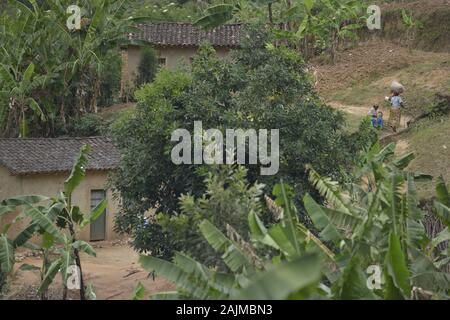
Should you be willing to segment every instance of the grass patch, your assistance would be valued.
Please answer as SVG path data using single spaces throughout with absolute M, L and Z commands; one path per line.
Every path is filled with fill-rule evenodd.
M 362 120 L 364 117 L 350 113 L 344 111 L 346 123 L 345 127 L 347 132 L 352 133 L 354 133 L 358 131 Z
M 410 164 L 410 169 L 433 175 L 436 179 L 441 174 L 447 182 L 450 182 L 450 116 L 447 116 L 434 119 L 426 119 L 418 123 L 407 133 L 401 136 L 399 143 L 407 143 L 406 151 L 415 153 L 416 159 Z M 423 183 L 418 184 L 418 190 L 421 197 L 425 199 L 432 198 L 435 194 L 434 189 L 435 185 L 435 181 L 431 182 Z
M 352 81 L 349 87 L 322 94 L 330 101 L 336 101 L 348 105 L 361 106 L 369 108 L 372 105 L 377 104 L 381 106 L 386 105 L 384 98 L 391 91 L 389 87 L 392 80 L 397 79 L 403 83 L 407 89 L 403 96 L 407 106 L 406 111 L 409 114 L 414 116 L 419 114 L 428 109 L 433 102 L 435 94 L 442 91 L 446 92 L 450 90 L 450 66 L 438 61 L 415 64 L 399 71 L 393 71 L 383 76 L 371 74 L 369 78 L 359 81 Z

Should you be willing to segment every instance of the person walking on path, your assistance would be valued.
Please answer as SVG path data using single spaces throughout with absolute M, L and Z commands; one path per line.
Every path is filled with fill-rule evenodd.
M 400 126 L 401 114 L 401 108 L 404 107 L 403 102 L 403 100 L 398 91 L 392 91 L 392 96 L 387 98 L 391 105 L 389 119 L 388 121 L 390 126 L 394 132 L 397 132 L 397 128 Z

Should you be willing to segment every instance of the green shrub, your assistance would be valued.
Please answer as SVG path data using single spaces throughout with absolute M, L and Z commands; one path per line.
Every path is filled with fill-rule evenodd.
M 450 106 L 449 101 L 442 99 L 436 101 L 431 105 L 430 110 L 430 115 L 433 116 L 440 116 L 448 114 L 450 111 Z
M 235 168 L 225 165 L 211 167 L 204 180 L 206 191 L 199 199 L 189 195 L 180 196 L 180 214 L 166 214 L 160 213 L 157 217 L 157 222 L 162 226 L 174 248 L 183 252 L 209 266 L 220 266 L 220 256 L 209 245 L 201 235 L 197 226 L 205 219 L 209 219 L 220 231 L 226 233 L 230 226 L 239 233 L 246 241 L 250 240 L 248 236 L 250 231 L 247 222 L 248 212 L 255 212 L 262 214 L 261 196 L 264 185 L 256 183 L 250 185 L 246 179 L 247 170 L 240 166 Z
M 117 102 L 119 98 L 120 89 L 121 81 L 121 68 L 122 62 L 120 54 L 116 51 L 110 51 L 106 57 L 101 69 L 100 74 L 101 83 L 100 84 L 100 95 L 97 102 L 98 106 L 103 107 L 109 106 Z
M 297 52 L 284 47 L 265 46 L 272 40 L 262 28 L 244 38 L 242 48 L 234 53 L 229 61 L 217 57 L 213 48 L 207 45 L 202 46 L 198 56 L 194 59 L 191 71 L 182 69 L 172 70 L 163 69 L 156 77 L 154 82 L 144 86 L 135 93 L 138 103 L 135 115 L 114 129 L 114 135 L 118 146 L 122 153 L 122 163 L 113 180 L 116 190 L 124 200 L 120 216 L 117 220 L 119 230 L 131 230 L 136 237 L 143 222 L 144 213 L 151 208 L 169 214 L 178 209 L 178 199 L 183 193 L 197 197 L 204 193 L 203 177 L 197 173 L 201 165 L 176 165 L 172 163 L 170 154 L 174 144 L 170 141 L 172 132 L 180 127 L 192 132 L 194 121 L 202 121 L 204 128 L 217 128 L 223 132 L 225 128 L 242 129 L 280 129 L 280 171 L 274 176 L 260 176 L 260 165 L 247 165 L 249 183 L 260 181 L 269 190 L 280 178 L 289 183 L 301 194 L 310 189 L 304 164 L 313 163 L 319 172 L 338 178 L 340 170 L 352 164 L 355 146 L 366 143 L 355 142 L 353 137 L 348 137 L 343 129 L 344 119 L 343 114 L 326 106 L 314 91 L 309 75 L 304 70 L 304 62 Z M 154 241 L 155 251 L 159 245 Z
M 149 47 L 145 47 L 142 51 L 141 55 L 141 59 L 138 66 L 138 72 L 136 80 L 136 85 L 139 86 L 143 84 L 150 83 L 154 80 L 158 69 L 158 60 L 156 52 L 153 48 Z
M 77 137 L 96 136 L 101 135 L 102 131 L 106 125 L 105 121 L 102 116 L 98 114 L 90 113 L 91 114 L 86 114 L 82 116 L 71 120 L 68 131 L 71 136 Z

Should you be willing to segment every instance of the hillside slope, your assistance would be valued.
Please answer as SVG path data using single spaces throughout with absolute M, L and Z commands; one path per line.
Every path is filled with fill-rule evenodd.
M 316 65 L 318 81 L 317 86 L 319 93 L 329 105 L 347 113 L 349 131 L 357 130 L 360 121 L 366 114 L 371 105 L 379 104 L 384 111 L 388 111 L 389 105 L 384 101 L 384 97 L 389 94 L 391 81 L 397 80 L 404 84 L 406 88 L 404 96 L 406 103 L 406 110 L 402 124 L 404 128 L 406 124 L 405 119 L 410 119 L 430 108 L 434 100 L 436 93 L 450 93 L 450 53 L 427 52 L 418 50 L 410 50 L 388 41 L 378 40 L 373 40 L 359 43 L 357 47 L 339 53 L 337 63 L 333 65 Z M 416 158 L 411 165 L 411 169 L 431 174 L 436 177 L 442 174 L 446 180 L 450 182 L 450 117 L 444 116 L 431 119 L 424 119 L 413 125 L 411 129 L 403 134 L 397 135 L 388 140 L 397 142 L 397 153 L 412 152 L 416 153 Z M 434 183 L 427 183 L 420 186 L 419 190 L 423 198 L 427 198 L 433 195 Z M 393 133 L 386 128 L 381 135 L 386 136 Z M 386 118 L 389 112 L 385 112 Z
M 382 16 L 382 29 L 379 31 L 369 32 L 368 37 L 375 35 L 398 44 L 406 45 L 410 42 L 413 47 L 424 50 L 431 51 L 450 52 L 450 43 L 449 39 L 450 29 L 450 0 L 404 0 L 381 4 Z M 411 39 L 407 36 L 405 27 L 402 20 L 402 12 L 403 10 L 422 26 L 415 32 L 415 36 Z

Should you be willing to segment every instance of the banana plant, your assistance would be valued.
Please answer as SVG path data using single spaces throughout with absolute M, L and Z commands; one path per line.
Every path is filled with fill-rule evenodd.
M 435 257 L 436 245 L 448 239 L 448 230 L 446 229 L 434 239 L 429 239 L 422 222 L 425 214 L 420 208 L 415 185 L 415 181 L 432 178 L 420 173 L 410 172 L 405 169 L 414 158 L 411 153 L 393 160 L 395 145 L 391 144 L 382 149 L 377 142 L 369 151 L 356 175 L 359 179 L 359 184 L 343 187 L 327 178 L 323 178 L 310 167 L 310 180 L 325 200 L 325 205 L 319 205 L 309 194 L 304 197 L 305 209 L 319 232 L 319 238 L 333 243 L 339 250 L 336 256 L 339 267 L 333 276 L 336 280 L 332 286 L 333 297 L 339 299 L 374 299 L 378 298 L 391 299 L 409 299 L 414 297 L 417 292 L 425 293 L 434 298 L 447 298 L 450 288 L 450 275 L 440 270 L 443 264 L 447 263 L 448 252 L 441 252 Z M 372 265 L 383 269 L 384 288 L 369 291 L 366 284 L 368 280 L 364 270 Z M 437 207 L 443 208 L 442 202 L 436 201 Z M 437 216 L 445 219 L 445 213 Z M 445 189 L 439 184 L 440 191 Z
M 364 10 L 365 4 L 360 1 L 354 0 L 321 0 L 323 7 L 319 15 L 320 24 L 320 28 L 325 31 L 326 36 L 325 41 L 329 50 L 332 63 L 335 63 L 336 56 L 335 55 L 341 41 L 347 39 L 356 39 L 357 37 L 356 31 L 362 27 L 361 19 L 365 17 Z
M 40 76 L 35 74 L 35 65 L 31 62 L 25 70 L 2 64 L 0 64 L 0 82 L 3 86 L 2 90 L 0 94 L 9 101 L 9 116 L 11 120 L 8 123 L 14 122 L 20 128 L 18 136 L 23 138 L 28 136 L 29 129 L 29 116 L 36 116 L 40 121 L 45 122 L 46 120 L 46 115 L 37 102 L 32 96 L 32 91 L 37 88 L 44 86 L 47 76 Z
M 249 252 L 238 243 L 230 239 L 208 221 L 206 219 L 200 226 L 202 234 L 214 249 L 223 254 L 222 258 L 231 271 L 230 273 L 221 273 L 209 268 L 181 253 L 176 254 L 172 263 L 161 259 L 149 256 L 141 256 L 140 261 L 143 268 L 150 272 L 154 272 L 177 284 L 178 292 L 159 293 L 153 298 L 161 299 L 186 298 L 207 299 L 283 299 L 309 295 L 318 285 L 321 275 L 321 259 L 317 253 L 309 253 L 302 255 L 296 255 L 288 261 L 279 261 L 279 257 L 274 257 L 274 261 L 265 261 Z M 287 237 L 286 230 L 281 236 Z
M 131 43 L 136 44 L 143 43 L 128 38 L 129 33 L 142 31 L 133 24 L 138 22 L 145 21 L 147 17 L 126 17 L 127 6 L 127 2 L 122 0 L 111 1 L 103 0 L 97 1 L 81 1 L 80 6 L 84 15 L 83 20 L 85 24 L 84 28 L 76 32 L 70 32 L 65 29 L 63 31 L 66 41 L 71 44 L 71 48 L 73 53 L 73 58 L 71 61 L 70 71 L 72 75 L 78 82 L 76 90 L 76 112 L 82 113 L 89 112 L 97 112 L 97 99 L 100 94 L 100 74 L 102 69 L 106 68 L 104 58 L 108 51 L 116 49 L 118 46 Z M 66 7 L 52 5 L 53 10 L 58 11 L 65 10 Z M 92 92 L 89 99 L 88 92 Z M 88 101 L 90 106 L 85 106 Z M 65 17 L 64 13 L 60 17 Z
M 132 32 L 140 31 L 135 26 L 137 22 L 146 21 L 146 17 L 129 17 L 129 10 L 135 8 L 136 3 L 132 4 L 124 0 L 78 1 L 77 5 L 81 8 L 81 29 L 70 33 L 66 26 L 68 15 L 66 10 L 74 2 L 67 0 L 41 1 L 28 1 L 12 0 L 6 5 L 7 9 L 0 13 L 0 124 L 6 136 L 25 136 L 37 127 L 48 136 L 55 130 L 57 117 L 64 124 L 72 117 L 85 112 L 96 112 L 102 79 L 102 71 L 107 68 L 107 59 L 120 45 L 133 43 L 141 46 L 143 42 L 129 39 L 128 35 Z
M 313 8 L 319 3 L 315 0 L 307 0 L 305 1 L 296 1 L 295 4 L 288 9 L 283 14 L 283 18 L 291 22 L 292 30 L 281 32 L 276 31 L 275 33 L 281 37 L 284 37 L 290 40 L 295 44 L 299 43 L 298 46 L 306 61 L 314 55 L 315 42 L 319 40 L 320 36 L 323 32 L 320 28 L 320 20 L 316 12 L 313 12 Z
M 206 9 L 204 16 L 195 21 L 194 25 L 207 29 L 211 29 L 227 23 L 231 21 L 244 12 L 248 11 L 253 13 L 267 10 L 266 19 L 270 24 L 274 23 L 273 5 L 282 1 L 276 0 L 234 0 L 229 3 L 214 4 Z
M 89 244 L 78 239 L 78 232 L 93 222 L 102 215 L 107 205 L 106 199 L 101 202 L 88 214 L 84 214 L 79 207 L 73 204 L 72 199 L 73 193 L 85 176 L 85 171 L 90 147 L 86 145 L 81 148 L 80 153 L 73 167 L 70 176 L 64 181 L 64 188 L 56 197 L 52 198 L 41 196 L 26 196 L 3 200 L 0 205 L 0 216 L 9 213 L 20 212 L 12 223 L 5 226 L 6 232 L 15 221 L 27 218 L 31 220 L 28 226 L 12 241 L 3 233 L 0 237 L 0 264 L 4 273 L 9 273 L 13 270 L 14 258 L 14 249 L 24 245 L 35 235 L 41 236 L 41 245 L 29 244 L 32 249 L 41 251 L 43 255 L 42 267 L 40 268 L 41 282 L 38 293 L 42 299 L 46 299 L 46 292 L 57 274 L 61 273 L 63 281 L 63 299 L 67 298 L 67 282 L 72 265 L 76 265 L 79 273 L 80 289 L 80 300 L 86 300 L 87 294 L 83 276 L 80 255 L 80 251 L 95 257 L 95 252 Z M 34 270 L 29 266 L 25 266 L 23 270 Z
M 310 181 L 324 200 L 320 203 L 307 193 L 303 199 L 304 209 L 315 229 L 308 229 L 298 218 L 299 213 L 293 202 L 294 191 L 284 183 L 274 186 L 275 201 L 266 196 L 267 207 L 276 222 L 268 225 L 264 224 L 258 212 L 249 212 L 248 219 L 251 241 L 247 242 L 232 228 L 228 226 L 226 235 L 207 220 L 203 221 L 199 227 L 201 234 L 218 253 L 229 270 L 220 272 L 213 268 L 209 268 L 183 253 L 177 253 L 172 262 L 145 255 L 140 256 L 140 263 L 147 271 L 156 273 L 177 284 L 177 291 L 156 295 L 157 299 L 191 298 L 200 299 L 303 299 L 307 298 L 338 299 L 449 299 L 450 277 L 442 268 L 449 263 L 448 249 L 440 250 L 437 245 L 449 240 L 448 229 L 443 230 L 437 237 L 431 238 L 426 234 L 423 224 L 424 212 L 420 209 L 415 182 L 432 179 L 427 175 L 406 170 L 414 157 L 413 153 L 394 158 L 395 145 L 391 144 L 383 148 L 377 142 L 361 158 L 360 166 L 355 170 L 355 182 L 341 185 L 329 178 L 322 177 L 312 167 L 308 166 Z M 435 203 L 435 214 L 448 226 L 449 211 L 448 207 L 449 191 L 440 178 L 437 187 L 438 198 Z M 372 280 L 368 273 L 369 267 L 377 267 L 381 272 L 378 286 L 370 286 Z
M 302 299 L 310 297 L 326 296 L 329 292 L 329 288 L 320 282 L 322 275 L 322 261 L 334 258 L 330 249 L 299 223 L 296 210 L 292 200 L 293 192 L 287 185 L 282 183 L 274 187 L 275 201 L 267 197 L 268 206 L 277 222 L 267 228 L 262 221 L 258 213 L 252 211 L 248 215 L 248 220 L 251 237 L 251 242 L 245 241 L 231 226 L 227 226 L 226 235 L 206 219 L 200 223 L 199 228 L 201 234 L 214 250 L 221 254 L 221 259 L 227 267 L 228 272 L 221 272 L 214 268 L 209 268 L 181 252 L 176 253 L 172 263 L 152 256 L 141 255 L 140 262 L 144 269 L 164 277 L 177 284 L 177 291 L 157 294 L 152 298 L 159 299 L 193 298 L 198 299 Z M 260 254 L 265 252 L 270 254 Z
M 4 225 L 0 231 L 0 293 L 2 292 L 2 288 L 6 283 L 9 276 L 13 273 L 15 261 L 15 250 L 19 247 L 25 246 L 28 240 L 32 237 L 33 233 L 30 228 L 26 228 L 13 239 L 9 235 L 9 231 L 12 225 L 22 219 L 22 216 L 18 216 L 11 222 Z M 16 211 L 16 207 L 28 204 L 36 204 L 49 199 L 47 197 L 37 196 L 25 196 L 21 197 L 16 197 L 0 202 L 0 222 L 6 214 Z
M 412 50 L 412 46 L 417 30 L 423 26 L 421 22 L 419 20 L 415 19 L 414 18 L 412 14 L 408 14 L 406 10 L 402 8 L 401 15 L 403 24 L 406 28 L 406 32 L 405 37 L 408 44 L 408 47 L 411 52 Z
M 194 25 L 199 26 L 205 28 L 213 28 L 224 24 L 232 19 L 240 10 L 240 5 L 238 1 L 234 4 L 220 4 L 212 6 L 206 9 L 205 15 L 196 21 L 195 21 Z

